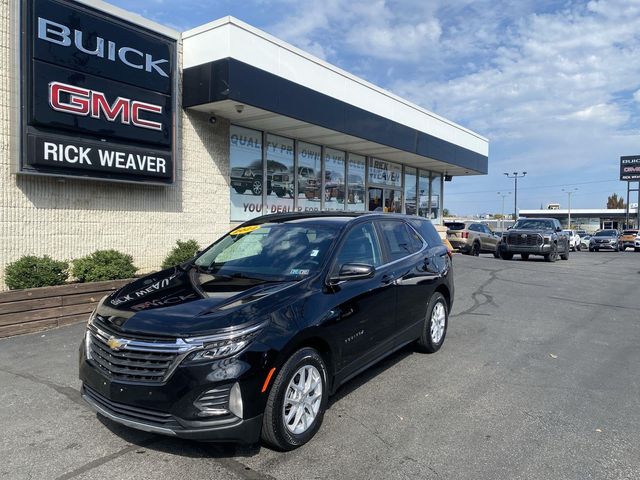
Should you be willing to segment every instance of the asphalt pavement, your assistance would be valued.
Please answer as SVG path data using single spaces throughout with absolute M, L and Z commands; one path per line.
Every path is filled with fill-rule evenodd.
M 80 400 L 77 372 L 77 351 L 84 327 L 77 325 L 41 333 L 0 340 L 0 478 L 5 479 L 333 479 L 581 479 L 640 479 L 640 253 L 573 252 L 569 260 L 550 264 L 538 259 L 503 261 L 484 254 L 480 258 L 454 255 L 456 299 L 445 344 L 440 352 L 429 356 L 404 348 L 341 388 L 331 401 L 321 429 L 311 443 L 293 452 L 280 453 L 261 446 L 245 447 L 190 442 L 134 431 L 98 417 Z

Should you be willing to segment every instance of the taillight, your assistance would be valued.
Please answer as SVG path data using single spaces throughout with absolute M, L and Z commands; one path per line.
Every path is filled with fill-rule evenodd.
M 462 238 L 467 239 L 469 237 L 469 233 L 467 232 L 463 232 L 461 233 L 462 237 Z

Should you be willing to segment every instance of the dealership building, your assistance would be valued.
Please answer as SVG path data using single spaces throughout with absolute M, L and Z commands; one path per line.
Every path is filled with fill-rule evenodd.
M 381 211 L 422 215 L 440 224 L 446 183 L 455 177 L 488 173 L 488 139 L 430 112 L 230 16 L 181 33 L 100 1 L 10 0 L 1 17 L 0 84 L 0 240 L 0 277 L 8 263 L 26 254 L 71 260 L 100 249 L 112 248 L 131 254 L 141 273 L 156 269 L 177 239 L 196 239 L 202 246 L 212 242 L 234 225 L 265 213 L 309 211 Z

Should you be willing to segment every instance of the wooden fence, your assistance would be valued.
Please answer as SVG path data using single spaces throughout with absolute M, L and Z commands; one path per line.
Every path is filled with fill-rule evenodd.
M 111 281 L 55 286 L 4 292 L 0 292 L 0 338 L 21 334 L 34 332 L 71 324 L 86 321 L 99 300 L 105 295 L 131 281 L 129 279 Z

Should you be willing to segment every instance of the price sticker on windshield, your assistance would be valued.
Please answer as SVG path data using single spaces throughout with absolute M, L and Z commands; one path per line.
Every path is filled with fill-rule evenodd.
M 248 226 L 239 228 L 229 233 L 229 235 L 241 235 L 249 233 L 258 229 L 262 226 L 259 225 L 255 225 L 251 226 Z

